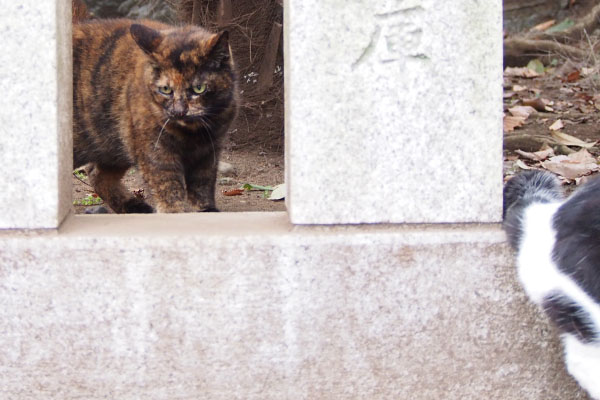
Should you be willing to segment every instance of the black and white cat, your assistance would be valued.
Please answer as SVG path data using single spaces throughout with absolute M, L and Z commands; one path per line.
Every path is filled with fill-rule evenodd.
M 509 180 L 504 189 L 504 227 L 511 245 L 517 252 L 518 275 L 530 299 L 541 306 L 560 331 L 565 353 L 565 360 L 568 371 L 594 399 L 600 400 L 600 179 L 594 178 L 566 199 L 557 178 L 551 173 L 540 171 L 527 171 Z

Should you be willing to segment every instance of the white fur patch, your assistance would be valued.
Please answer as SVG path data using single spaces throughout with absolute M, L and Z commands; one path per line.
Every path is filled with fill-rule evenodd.
M 530 206 L 524 211 L 523 220 L 523 236 L 521 240 L 517 262 L 519 277 L 530 299 L 540 306 L 545 296 L 559 287 L 561 278 L 560 273 L 552 260 L 552 251 L 555 241 L 555 232 L 552 226 L 552 217 L 561 204 L 557 203 L 549 203 L 545 204 L 537 203 Z
M 600 343 L 594 343 L 588 344 L 582 343 L 572 335 L 566 333 L 562 338 L 565 350 L 565 361 L 569 372 L 586 391 L 596 400 L 600 400 Z

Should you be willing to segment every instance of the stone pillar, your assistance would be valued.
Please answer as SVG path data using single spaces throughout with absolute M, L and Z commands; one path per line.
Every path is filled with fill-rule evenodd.
M 502 5 L 500 0 L 474 2 L 470 0 L 444 2 L 429 0 L 356 0 L 345 2 L 329 0 L 286 1 L 286 161 L 288 189 L 287 205 L 292 223 L 298 224 L 499 222 L 501 217 L 502 163 L 501 97 L 502 93 Z
M 71 120 L 72 96 L 70 0 L 47 1 L 27 0 L 0 0 L 0 22 L 3 46 L 0 55 L 0 85 L 3 89 L 3 105 L 0 111 L 0 152 L 4 161 L 0 173 L 0 182 L 4 183 L 0 195 L 0 229 L 31 228 L 57 228 L 70 209 L 70 182 L 69 175 L 72 167 Z

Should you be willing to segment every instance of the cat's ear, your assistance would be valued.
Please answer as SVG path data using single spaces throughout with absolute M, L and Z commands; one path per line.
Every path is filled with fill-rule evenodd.
M 162 42 L 163 38 L 162 34 L 158 31 L 143 25 L 139 24 L 133 24 L 130 28 L 130 32 L 132 37 L 141 49 L 148 54 L 152 54 Z
M 229 42 L 229 35 L 228 31 L 223 31 L 223 32 L 213 35 L 208 44 L 208 57 L 215 62 L 221 65 L 229 60 L 231 56 Z

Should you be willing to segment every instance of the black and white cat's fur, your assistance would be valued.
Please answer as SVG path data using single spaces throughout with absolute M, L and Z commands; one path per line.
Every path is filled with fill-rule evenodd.
M 600 400 L 600 178 L 591 180 L 566 200 L 562 191 L 558 179 L 550 173 L 541 171 L 527 171 L 509 180 L 504 189 L 504 227 L 511 245 L 517 252 L 518 275 L 530 299 L 541 306 L 560 331 L 568 371 L 594 399 Z

